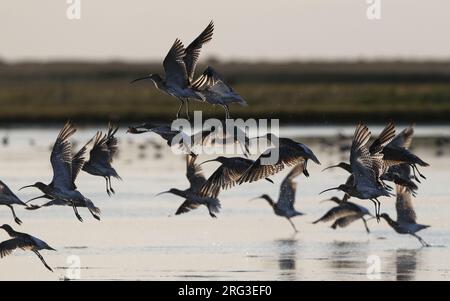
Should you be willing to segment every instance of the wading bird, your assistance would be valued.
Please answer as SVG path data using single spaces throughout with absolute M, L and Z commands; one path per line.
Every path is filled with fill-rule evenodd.
M 427 179 L 423 174 L 421 174 L 417 166 L 418 165 L 424 167 L 426 167 L 430 165 L 414 154 L 409 150 L 413 138 L 414 132 L 414 124 L 404 129 L 401 133 L 400 133 L 388 144 L 384 147 L 382 152 L 383 156 L 384 163 L 387 168 L 401 164 L 405 164 L 409 165 L 412 169 L 415 180 L 420 183 L 419 179 L 416 175 L 416 171 L 421 178 Z M 397 183 L 401 185 L 401 183 Z
M 121 180 L 121 178 L 111 164 L 118 150 L 117 139 L 114 135 L 118 129 L 110 124 L 108 126 L 108 134 L 103 134 L 102 132 L 98 132 L 94 138 L 94 144 L 90 152 L 89 160 L 83 164 L 82 170 L 94 176 L 100 176 L 104 178 L 106 182 L 106 191 L 109 196 L 115 192 L 111 185 L 111 177 Z
M 228 85 L 225 82 L 222 78 L 212 67 L 208 66 L 204 73 L 191 85 L 194 89 L 201 92 L 205 99 L 205 101 L 211 104 L 223 106 L 226 114 L 225 118 L 230 119 L 229 106 L 230 103 L 237 103 L 243 106 L 248 106 L 245 100 Z
M 415 179 L 420 183 L 420 182 L 415 173 L 416 170 L 422 177 L 424 177 L 418 170 L 416 164 L 423 166 L 428 166 L 428 164 L 412 153 L 408 149 L 411 144 L 414 131 L 412 126 L 405 129 L 384 146 L 381 152 L 383 156 L 380 180 L 385 181 L 390 181 L 402 186 L 406 187 L 412 191 L 414 196 L 414 191 L 418 189 L 417 185 L 412 181 L 409 171 L 410 166 L 413 170 Z M 393 123 L 389 123 L 380 136 L 386 133 L 386 137 L 390 137 L 396 132 Z M 374 140 L 368 151 L 372 154 L 376 154 L 380 151 L 379 139 Z M 323 170 L 325 170 L 330 168 L 339 167 L 351 173 L 351 168 L 350 164 L 341 161 L 339 164 L 328 167 Z
M 395 221 L 386 213 L 381 214 L 381 216 L 397 233 L 402 234 L 408 234 L 413 236 L 418 239 L 421 244 L 426 247 L 431 246 L 427 243 L 420 237 L 415 233 L 426 228 L 431 227 L 428 225 L 416 224 L 416 214 L 413 207 L 411 194 L 404 186 L 397 185 L 396 188 L 397 197 L 396 200 L 396 204 L 397 220 Z
M 284 179 L 280 187 L 278 202 L 275 203 L 271 197 L 266 194 L 264 194 L 259 197 L 255 198 L 256 199 L 260 198 L 266 200 L 273 209 L 275 214 L 282 217 L 286 218 L 292 226 L 295 232 L 299 232 L 298 231 L 291 219 L 293 217 L 302 215 L 304 214 L 298 211 L 294 208 L 297 183 L 293 181 L 297 176 L 304 172 L 304 162 L 302 162 L 295 166 Z
M 165 78 L 163 78 L 158 74 L 150 74 L 144 77 L 133 80 L 131 83 L 141 80 L 148 79 L 152 80 L 157 89 L 161 90 L 170 95 L 178 98 L 181 103 L 176 115 L 178 117 L 185 103 L 186 103 L 186 115 L 189 120 L 189 109 L 188 102 L 190 98 L 198 100 L 204 101 L 204 96 L 196 90 L 192 88 L 191 84 L 193 80 L 195 69 L 203 44 L 209 42 L 212 38 L 214 27 L 213 21 L 211 21 L 201 34 L 186 48 L 178 38 L 177 38 L 163 61 L 163 65 L 165 73 Z
M 48 265 L 42 256 L 39 252 L 41 250 L 49 250 L 56 251 L 45 242 L 31 235 L 24 233 L 17 232 L 10 226 L 5 224 L 0 227 L 7 232 L 11 239 L 4 241 L 0 243 L 0 258 L 4 257 L 11 254 L 15 249 L 29 250 L 35 253 L 39 258 L 47 269 L 53 272 L 52 268 Z
M 51 199 L 48 202 L 41 205 L 32 204 L 24 208 L 30 210 L 35 210 L 40 209 L 45 207 L 58 206 L 71 206 L 76 208 L 75 213 L 76 217 L 81 221 L 83 220 L 79 214 L 77 208 L 86 208 L 90 211 L 94 218 L 100 221 L 101 210 L 94 205 L 92 201 L 88 199 L 82 200 L 75 200 L 70 203 L 68 201 L 60 199 L 52 199 L 52 197 L 48 195 L 43 195 L 30 199 L 28 202 L 41 198 Z
M 195 163 L 196 156 L 188 155 L 186 157 L 186 163 L 187 167 L 186 176 L 190 184 L 190 187 L 184 190 L 182 190 L 175 188 L 171 188 L 170 190 L 159 193 L 158 195 L 169 193 L 185 198 L 185 200 L 182 204 L 177 210 L 175 215 L 177 215 L 188 212 L 199 207 L 199 206 L 203 205 L 207 207 L 211 217 L 216 218 L 215 213 L 218 213 L 221 207 L 220 202 L 217 198 L 200 196 L 199 192 L 202 186 L 205 184 L 206 180 L 199 165 Z
M 22 224 L 22 221 L 16 216 L 15 211 L 13 207 L 13 205 L 15 205 L 28 206 L 16 196 L 3 181 L 0 180 L 0 205 L 4 205 L 8 207 L 9 207 L 12 212 L 15 222 L 20 225 Z
M 275 134 L 268 133 L 266 136 L 258 137 L 259 139 L 264 137 L 275 144 L 275 147 L 268 149 L 260 155 L 258 159 L 245 171 L 239 179 L 237 183 L 241 184 L 247 182 L 253 182 L 268 177 L 277 173 L 284 169 L 285 166 L 292 166 L 301 164 L 303 168 L 303 172 L 308 178 L 309 174 L 307 168 L 307 161 L 310 159 L 319 165 L 320 163 L 314 153 L 305 145 L 288 138 L 278 138 Z
M 34 184 L 22 187 L 21 189 L 29 187 L 34 187 L 39 189 L 44 195 L 33 199 L 35 199 L 43 197 L 61 201 L 66 201 L 68 205 L 72 207 L 78 220 L 83 221 L 77 210 L 77 204 L 84 204 L 83 207 L 87 207 L 94 218 L 100 220 L 98 213 L 98 209 L 93 205 L 92 201 L 82 195 L 77 189 L 75 182 L 77 176 L 83 165 L 85 160 L 84 156 L 86 149 L 86 144 L 76 155 L 72 156 L 70 138 L 74 134 L 76 130 L 71 122 L 67 122 L 60 132 L 53 147 L 50 159 L 53 171 L 53 178 L 50 184 L 45 184 L 41 182 L 37 182 Z
M 383 156 L 381 152 L 383 145 L 390 142 L 387 135 L 380 135 L 378 145 L 377 147 L 378 151 L 370 154 L 367 144 L 371 134 L 367 127 L 361 123 L 359 123 L 356 128 L 353 138 L 350 156 L 350 165 L 352 173 L 345 183 L 333 188 L 327 189 L 321 192 L 320 194 L 332 190 L 342 190 L 350 196 L 362 199 L 369 199 L 374 203 L 377 220 L 379 221 L 380 214 L 380 202 L 378 201 L 378 197 L 383 196 L 392 196 L 380 180 L 380 176 L 383 169 L 383 164 L 382 160 Z
M 232 157 L 228 158 L 226 157 L 220 156 L 214 159 L 205 161 L 200 164 L 201 165 L 208 162 L 213 162 L 215 161 L 221 163 L 221 164 L 201 187 L 199 194 L 203 196 L 207 196 L 217 198 L 219 194 L 221 189 L 228 189 L 235 186 L 236 182 L 245 171 L 253 164 L 254 160 L 238 157 Z M 266 178 L 267 181 L 273 183 L 272 179 Z
M 332 201 L 339 205 L 331 208 L 327 213 L 317 220 L 312 223 L 315 224 L 321 222 L 326 222 L 334 220 L 334 222 L 331 226 L 332 229 L 336 229 L 338 227 L 345 228 L 353 222 L 360 219 L 362 220 L 368 234 L 371 230 L 368 228 L 367 221 L 364 217 L 366 215 L 372 216 L 368 209 L 362 206 L 356 204 L 352 202 L 348 201 L 349 196 L 345 195 L 343 199 L 335 197 L 325 201 Z
M 157 134 L 165 140 L 170 147 L 174 146 L 178 147 L 185 152 L 190 154 L 195 155 L 192 150 L 199 145 L 204 145 L 210 136 L 214 131 L 214 129 L 208 130 L 203 130 L 196 133 L 190 136 L 184 132 L 176 129 L 172 129 L 171 125 L 165 124 L 160 124 L 160 125 L 148 122 L 138 126 L 130 126 L 126 133 L 139 134 L 149 132 L 153 132 Z

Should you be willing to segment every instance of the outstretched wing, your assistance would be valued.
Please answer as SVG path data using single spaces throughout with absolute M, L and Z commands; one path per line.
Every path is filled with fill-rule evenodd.
M 75 183 L 75 181 L 85 162 L 85 154 L 87 149 L 87 145 L 93 140 L 91 139 L 73 156 L 72 161 L 72 182 Z
M 187 200 L 185 200 L 180 206 L 177 210 L 175 214 L 176 215 L 177 215 L 189 212 L 192 210 L 196 209 L 201 205 L 198 203 Z
M 89 161 L 94 164 L 102 165 L 106 165 L 109 164 L 109 152 L 106 143 L 107 136 L 101 132 L 97 132 L 93 139 L 94 139 L 94 143 L 92 148 L 90 152 L 90 156 Z
M 197 156 L 196 156 L 189 154 L 190 155 L 186 155 L 186 164 L 187 168 L 186 172 L 186 176 L 190 184 L 190 188 L 192 192 L 198 192 L 206 181 L 201 168 L 198 164 L 195 163 Z
M 395 124 L 391 121 L 383 130 L 380 134 L 378 138 L 374 140 L 369 149 L 370 154 L 377 154 L 382 152 L 383 148 L 393 140 L 395 136 Z
M 335 221 L 331 227 L 334 229 L 338 226 L 342 228 L 346 227 L 355 221 L 361 218 L 359 215 L 350 215 L 343 217 L 339 218 Z
M 396 201 L 397 221 L 400 223 L 404 222 L 405 223 L 416 223 L 416 214 L 413 207 L 412 200 L 411 192 L 405 186 L 396 185 L 396 192 L 397 196 Z
M 305 158 L 299 155 L 295 150 L 290 147 L 286 145 L 282 145 L 278 148 L 271 148 L 262 153 L 258 159 L 254 162 L 240 178 L 238 182 L 240 184 L 247 182 L 253 182 L 270 176 L 275 174 L 284 169 L 285 166 L 291 166 L 299 164 L 305 162 Z M 273 157 L 277 157 L 276 153 L 278 150 L 278 160 L 273 164 L 263 164 L 263 160 Z
M 184 57 L 184 61 L 189 79 L 191 80 L 194 76 L 195 69 L 200 53 L 202 47 L 205 43 L 209 42 L 212 38 L 214 27 L 213 20 L 208 25 L 198 37 L 193 41 L 189 45 L 186 49 L 186 54 Z
M 285 178 L 281 184 L 280 189 L 279 197 L 277 205 L 278 207 L 288 209 L 294 209 L 295 197 L 296 193 L 297 183 L 293 181 L 297 176 L 303 173 L 304 169 L 304 162 L 301 162 L 293 168 Z
M 76 130 L 71 122 L 67 122 L 62 129 L 59 134 L 57 138 L 53 147 L 50 159 L 53 171 L 53 178 L 52 182 L 54 186 L 63 189 L 67 189 L 69 190 L 73 188 L 72 175 L 72 160 L 71 145 L 68 139 L 74 134 Z
M 119 126 L 115 126 L 110 123 L 108 125 L 108 133 L 106 139 L 106 146 L 109 153 L 108 163 L 112 163 L 114 157 L 117 155 L 118 151 L 118 141 L 116 137 L 114 136 L 118 130 Z
M 236 183 L 239 178 L 248 168 L 254 161 L 248 159 L 242 158 L 230 158 L 229 164 L 225 163 L 218 167 L 202 187 L 200 191 L 200 196 L 206 196 L 215 198 L 219 195 L 220 189 L 227 189 L 233 187 Z
M 352 170 L 352 174 L 354 175 L 353 179 L 357 187 L 358 186 L 370 186 L 374 185 L 377 181 L 377 175 L 373 167 L 374 160 L 374 156 L 370 154 L 368 149 L 366 145 L 370 138 L 371 134 L 367 127 L 361 123 L 359 123 L 356 128 L 353 138 L 350 156 L 350 162 Z M 382 160 L 382 155 L 377 155 L 376 160 Z
M 23 250 L 31 249 L 31 245 L 29 241 L 24 239 L 20 237 L 15 238 L 4 241 L 0 243 L 0 258 L 2 258 L 11 254 L 14 250 L 19 248 Z
M 182 87 L 186 87 L 188 84 L 188 76 L 186 68 L 184 61 L 185 54 L 185 49 L 182 43 L 179 39 L 176 39 L 174 43 L 165 58 L 163 62 L 163 66 L 165 71 L 166 81 L 167 85 L 171 86 Z
M 412 124 L 397 135 L 389 144 L 390 145 L 404 148 L 409 149 L 411 145 L 414 133 L 414 124 Z

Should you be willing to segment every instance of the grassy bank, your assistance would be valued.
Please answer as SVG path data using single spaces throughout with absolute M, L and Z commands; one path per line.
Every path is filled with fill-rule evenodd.
M 450 114 L 450 63 L 318 63 L 302 64 L 298 63 L 284 64 L 222 64 L 212 63 L 248 102 L 249 107 L 231 106 L 232 117 L 280 118 L 283 122 L 315 122 L 319 123 L 350 122 L 359 119 L 374 121 L 390 119 L 428 123 L 448 123 Z M 158 64 L 134 64 L 112 63 L 97 64 L 85 63 L 61 63 L 41 64 L 30 63 L 11 65 L 0 65 L 0 118 L 1 122 L 49 122 L 70 119 L 89 122 L 102 122 L 110 119 L 123 121 L 166 120 L 173 118 L 178 106 L 178 101 L 156 90 L 150 82 L 141 82 L 129 86 L 129 81 L 151 71 L 161 72 Z M 203 110 L 206 116 L 223 116 L 223 109 L 193 102 L 190 108 Z

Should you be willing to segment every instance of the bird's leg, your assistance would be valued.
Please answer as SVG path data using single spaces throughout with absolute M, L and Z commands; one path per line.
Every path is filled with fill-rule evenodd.
M 419 183 L 421 183 L 420 179 L 417 177 L 415 169 L 415 165 L 414 164 L 410 164 L 410 166 L 413 172 L 413 176 L 415 180 Z
M 366 230 L 369 235 L 370 233 L 370 229 L 368 227 L 367 222 L 364 217 L 361 217 L 362 220 L 364 224 Z
M 379 220 L 381 208 L 381 203 L 376 197 L 375 200 L 377 202 L 378 206 L 378 213 L 377 214 Z
M 189 113 L 189 98 L 187 98 L 185 99 L 186 107 L 186 114 L 187 120 L 190 120 Z
M 92 216 L 99 221 L 101 220 L 99 216 L 93 212 L 90 208 L 88 208 Z
M 413 236 L 417 238 L 422 245 L 422 246 L 427 247 L 431 247 L 431 245 L 430 245 L 424 241 L 421 237 L 416 234 L 410 234 Z
M 11 209 L 15 222 L 19 225 L 23 224 L 22 223 L 22 222 L 16 215 L 14 209 L 12 205 L 6 205 Z
M 226 105 L 222 105 L 225 111 L 226 117 L 225 119 L 230 119 L 230 116 L 229 109 L 228 105 L 224 104 Z
M 182 98 L 177 98 L 179 99 L 181 103 L 179 108 L 176 114 L 176 117 L 178 120 L 182 107 L 183 109 L 184 101 Z
M 105 177 L 106 185 L 106 191 L 109 197 L 110 195 L 111 197 L 111 193 L 109 189 L 108 177 L 105 176 L 104 179 Z
M 293 228 L 296 234 L 297 233 L 299 232 L 296 227 L 295 225 L 290 218 L 287 218 L 289 222 Z
M 41 254 L 36 250 L 32 251 L 37 255 L 46 268 L 53 272 L 53 270 L 45 261 Z
M 374 204 L 375 208 L 375 212 L 377 221 L 379 224 L 380 220 L 380 217 L 379 212 L 377 207 L 377 203 L 374 199 L 370 199 Z
M 72 202 L 72 206 L 75 214 L 77 218 L 80 222 L 83 222 L 83 220 L 81 216 L 79 214 L 74 202 Z
M 112 193 L 115 194 L 115 192 L 111 185 L 111 179 L 112 178 L 108 177 L 109 183 L 109 188 Z
M 426 179 L 426 177 L 421 173 L 420 172 L 420 171 L 416 165 L 417 164 L 413 164 L 413 167 L 417 172 L 421 178 Z

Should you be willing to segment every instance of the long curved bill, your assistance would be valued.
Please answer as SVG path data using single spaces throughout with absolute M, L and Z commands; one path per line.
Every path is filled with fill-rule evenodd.
M 254 197 L 256 198 L 249 199 L 249 202 L 256 200 L 256 199 L 260 199 L 262 197 Z
M 323 169 L 322 168 L 322 172 L 329 169 L 339 167 L 339 165 L 334 165 L 327 167 Z
M 33 187 L 37 187 L 34 185 L 26 185 L 28 186 L 24 186 L 20 188 L 18 189 L 21 190 L 25 188 Z
M 154 197 L 159 196 L 163 194 L 171 192 L 169 191 L 164 191 L 162 192 L 161 192 L 155 195 L 156 196 Z
M 207 160 L 199 164 L 200 165 L 204 164 L 205 163 L 217 161 L 216 159 L 210 159 L 212 160 Z
M 339 190 L 339 187 L 335 187 L 331 188 L 324 190 L 323 191 L 319 193 L 319 195 L 325 192 L 333 190 Z
M 136 79 L 131 81 L 130 84 L 134 83 L 138 81 L 149 79 L 152 78 L 150 76 L 147 76 L 139 78 Z

